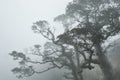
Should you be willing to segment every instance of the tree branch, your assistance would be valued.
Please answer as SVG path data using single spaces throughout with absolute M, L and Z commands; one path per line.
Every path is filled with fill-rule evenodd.
M 35 61 L 27 60 L 25 61 L 30 63 L 37 64 L 44 64 L 52 61 L 47 61 L 41 62 Z
M 40 72 L 33 70 L 35 69 L 32 69 L 34 73 L 38 73 L 37 74 L 46 72 L 57 67 L 54 66 L 52 67 L 50 67 L 42 71 L 38 71 Z

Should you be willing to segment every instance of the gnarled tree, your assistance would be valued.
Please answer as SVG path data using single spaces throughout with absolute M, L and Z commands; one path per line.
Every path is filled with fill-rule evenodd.
M 33 49 L 30 52 L 29 50 L 29 54 L 33 54 L 31 55 L 39 57 L 39 60 L 37 60 L 24 53 L 19 52 L 15 51 L 11 52 L 10 55 L 13 56 L 14 60 L 18 60 L 20 65 L 20 67 L 17 67 L 12 70 L 14 73 L 18 74 L 17 76 L 21 78 L 21 77 L 25 77 L 30 76 L 36 73 L 42 73 L 56 68 L 61 69 L 61 68 L 66 69 L 69 71 L 64 73 L 66 74 L 63 76 L 67 79 L 79 80 L 83 80 L 83 76 L 82 74 L 83 68 L 87 68 L 89 66 L 85 66 L 84 63 L 85 62 L 81 63 L 82 59 L 80 61 L 80 55 L 77 48 L 77 45 L 71 45 L 73 44 L 77 44 L 75 40 L 75 43 L 71 37 L 68 42 L 69 44 L 64 43 L 61 39 L 59 39 L 60 36 L 57 37 L 59 38 L 55 38 L 55 37 L 48 23 L 49 22 L 42 20 L 44 21 L 37 21 L 37 22 L 33 24 L 32 28 L 35 33 L 39 33 L 45 38 L 49 40 L 49 42 L 46 42 L 44 45 L 44 50 L 41 50 L 41 46 L 39 45 L 35 45 Z M 49 66 L 46 69 L 39 71 L 35 68 L 36 63 L 41 65 L 39 66 L 47 64 Z M 68 38 L 65 39 L 68 40 L 69 36 L 64 36 Z M 81 65 L 84 65 L 84 67 L 81 67 Z M 84 55 L 83 53 L 84 57 L 87 57 Z
M 75 36 L 81 42 L 78 44 L 84 44 L 80 46 L 83 47 L 84 47 L 85 50 L 91 52 L 92 49 L 93 51 L 97 56 L 98 57 L 97 62 L 101 69 L 104 75 L 104 79 L 107 80 L 114 80 L 112 68 L 111 64 L 105 54 L 104 47 L 101 46 L 104 45 L 105 41 L 110 37 L 115 35 L 119 33 L 120 29 L 120 13 L 119 8 L 120 10 L 120 4 L 119 0 L 74 0 L 72 3 L 71 1 L 67 7 L 66 12 L 66 13 L 59 16 L 55 18 L 56 21 L 60 21 L 64 24 L 62 25 L 66 24 L 63 22 L 66 21 L 68 25 L 69 23 L 69 22 L 73 22 L 71 26 L 69 28 L 69 25 L 67 27 L 67 31 L 71 33 L 70 34 L 74 35 L 72 37 L 73 40 Z M 89 45 L 92 44 L 92 46 L 90 47 L 86 46 Z M 62 39 L 62 36 L 65 36 L 65 34 L 63 34 L 60 39 Z M 88 60 L 91 61 L 91 58 Z M 92 52 L 91 55 L 92 57 Z M 72 25 L 72 29 L 71 27 Z
M 34 55 L 40 56 L 40 60 L 38 61 L 33 60 L 25 54 L 14 51 L 9 54 L 14 57 L 15 61 L 20 59 L 20 67 L 14 68 L 12 71 L 16 73 L 20 73 L 19 77 L 26 76 L 30 76 L 34 74 L 35 73 L 42 73 L 55 68 L 66 68 L 70 70 L 71 72 L 65 75 L 64 77 L 69 79 L 78 80 L 83 80 L 83 74 L 82 76 L 83 69 L 94 69 L 94 66 L 91 64 L 95 64 L 99 65 L 104 75 L 104 79 L 107 80 L 114 80 L 114 75 L 113 73 L 111 64 L 106 56 L 105 52 L 106 52 L 105 48 L 103 46 L 106 40 L 110 37 L 115 35 L 119 33 L 120 29 L 119 17 L 120 17 L 119 7 L 120 5 L 119 0 L 74 0 L 68 4 L 66 10 L 65 14 L 60 15 L 54 19 L 56 20 L 54 21 L 60 21 L 63 25 L 65 29 L 64 33 L 57 36 L 57 38 L 56 38 L 51 29 L 47 21 L 39 21 L 33 24 L 32 28 L 34 32 L 39 33 L 44 37 L 50 41 L 45 44 L 44 49 L 43 51 L 40 51 L 40 46 L 36 45 L 34 49 L 30 52 Z M 38 72 L 34 67 L 34 66 L 29 64 L 29 63 L 36 64 L 49 64 L 48 68 L 42 71 Z M 92 57 L 96 57 L 95 59 Z

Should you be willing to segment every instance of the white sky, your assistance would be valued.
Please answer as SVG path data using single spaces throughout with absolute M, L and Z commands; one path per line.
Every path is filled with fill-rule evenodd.
M 29 48 L 29 47 L 39 43 L 39 44 L 43 43 L 44 39 L 43 40 L 39 34 L 34 34 L 32 30 L 31 29 L 32 23 L 37 21 L 39 20 L 43 20 L 43 19 L 47 20 L 51 22 L 53 19 L 55 17 L 60 14 L 64 13 L 65 8 L 68 2 L 72 0 L 0 0 L 0 80 L 17 80 L 17 78 L 12 73 L 10 70 L 16 66 L 17 66 L 16 64 L 8 54 L 10 52 L 13 50 L 22 50 L 25 48 Z M 40 79 L 44 80 L 48 78 L 44 78 L 40 76 L 36 78 L 36 79 Z M 32 78 L 30 79 L 29 77 L 29 80 L 33 80 Z M 34 76 L 34 80 L 35 80 L 35 78 Z M 28 80 L 27 78 L 26 80 Z

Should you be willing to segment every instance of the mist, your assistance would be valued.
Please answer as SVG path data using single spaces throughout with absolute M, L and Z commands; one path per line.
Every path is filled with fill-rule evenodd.
M 56 16 L 65 13 L 66 7 L 66 6 L 71 0 L 0 0 L 0 43 L 0 65 L 1 63 L 0 70 L 0 80 L 19 80 L 12 72 L 11 70 L 15 67 L 19 66 L 18 62 L 13 60 L 13 58 L 8 54 L 13 51 L 26 52 L 26 50 L 30 49 L 35 45 L 37 44 L 44 45 L 47 40 L 45 37 L 39 34 L 35 34 L 33 30 L 32 29 L 32 25 L 35 24 L 36 21 L 42 20 L 46 20 L 51 23 L 51 26 L 56 28 L 58 31 L 56 31 L 55 35 L 61 34 L 63 31 L 60 24 L 56 24 L 58 25 L 57 27 L 53 20 Z M 107 40 L 106 41 L 105 45 L 102 45 L 102 48 L 103 47 L 109 44 L 110 44 L 114 45 L 109 49 L 108 50 L 106 54 L 113 67 L 114 71 L 117 71 L 120 66 L 119 64 L 120 62 L 119 60 L 120 54 L 119 55 L 120 49 L 119 51 L 120 45 L 120 34 L 117 35 L 113 37 L 111 37 Z M 63 77 L 64 71 L 65 73 L 65 69 L 54 69 L 47 72 L 41 74 L 37 74 L 21 79 L 22 80 L 65 80 Z M 94 65 L 95 67 L 95 69 L 91 70 L 86 69 L 83 73 L 84 76 L 83 76 L 85 80 L 102 80 L 103 78 L 103 74 L 100 69 L 98 65 Z M 42 67 L 49 67 L 49 65 L 47 65 L 40 67 L 41 66 L 37 66 L 38 69 L 42 69 Z
M 0 80 L 18 80 L 15 75 L 11 72 L 11 69 L 16 66 L 18 66 L 17 62 L 15 63 L 9 55 L 8 53 L 9 53 L 14 50 L 23 51 L 27 48 L 29 48 L 34 45 L 37 44 L 43 44 L 45 41 L 45 39 L 41 36 L 37 34 L 34 34 L 34 33 L 31 28 L 32 24 L 33 23 L 37 21 L 38 20 L 42 20 L 40 19 L 51 21 L 49 22 L 53 22 L 53 18 L 57 16 L 59 14 L 64 12 L 65 8 L 65 7 L 69 1 L 70 0 L 0 0 L 0 65 L 1 63 L 0 70 Z M 52 78 L 52 76 L 56 74 L 53 73 L 52 75 L 48 73 L 51 73 L 52 72 L 49 72 L 44 74 L 38 75 L 34 75 L 38 77 L 26 78 L 25 80 L 38 80 L 42 79 L 43 80 L 47 80 L 51 78 Z M 43 76 L 46 75 L 45 77 Z

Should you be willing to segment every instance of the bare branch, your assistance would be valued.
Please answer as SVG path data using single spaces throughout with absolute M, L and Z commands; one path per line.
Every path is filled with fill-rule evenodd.
M 104 38 L 105 40 L 113 34 L 114 34 L 114 31 L 116 33 L 120 31 L 120 27 L 116 26 L 118 27 L 114 27 L 116 28 L 106 34 L 106 37 Z
M 42 71 L 38 71 L 40 72 L 34 70 L 33 68 L 33 72 L 39 74 L 39 73 L 43 73 L 55 68 L 57 67 L 54 66 L 52 67 L 50 67 Z
M 48 31 L 52 36 L 52 39 L 50 40 L 55 41 L 55 37 L 53 33 L 49 28 Z
M 67 79 L 72 79 L 73 80 L 74 78 L 75 77 L 71 77 L 67 75 L 65 75 L 63 76 Z
M 37 64 L 44 64 L 52 61 L 47 61 L 41 62 L 35 61 L 27 60 L 25 61 L 30 63 Z
M 55 67 L 56 67 L 60 69 L 64 67 L 64 65 L 59 66 L 55 63 L 54 62 L 53 60 L 52 63 Z
M 78 51 L 83 57 L 85 61 L 87 60 L 86 56 L 84 52 Z
M 56 53 L 61 52 L 63 51 L 57 50 L 54 51 L 49 54 L 46 55 L 49 56 L 53 54 L 57 54 L 55 55 L 60 56 Z

